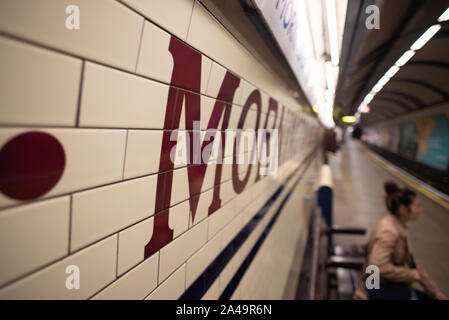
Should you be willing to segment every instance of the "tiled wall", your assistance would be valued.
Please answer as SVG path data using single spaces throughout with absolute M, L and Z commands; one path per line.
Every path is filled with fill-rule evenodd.
M 276 77 L 268 72 L 197 0 L 0 0 L 0 298 L 83 299 L 106 299 L 113 298 L 144 299 L 179 298 L 291 174 L 319 142 L 321 131 L 316 119 L 296 111 L 297 105 Z M 258 165 L 172 165 L 167 154 L 173 145 L 168 139 L 172 130 L 179 128 L 192 129 L 192 120 L 201 120 L 201 129 L 276 128 L 280 130 L 279 170 L 275 176 L 258 176 Z M 252 235 L 204 297 L 216 299 L 224 289 L 233 273 L 257 239 Z M 77 5 L 80 10 L 80 29 L 68 30 L 65 26 L 67 5 Z M 68 290 L 66 267 L 76 265 L 80 271 L 80 288 Z

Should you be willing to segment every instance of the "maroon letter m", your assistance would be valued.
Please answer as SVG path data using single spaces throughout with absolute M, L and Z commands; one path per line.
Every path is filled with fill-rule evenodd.
M 172 36 L 169 49 L 174 61 L 172 74 L 165 115 L 164 129 L 174 130 L 179 129 L 183 103 L 185 100 L 185 130 L 193 130 L 193 121 L 200 121 L 200 101 L 201 67 L 201 54 Z M 161 151 L 159 172 L 166 172 L 158 175 L 155 208 L 154 224 L 152 237 L 145 247 L 144 258 L 147 258 L 173 240 L 173 231 L 168 224 L 174 165 L 170 158 L 170 151 L 178 142 L 170 140 L 171 131 L 164 131 Z M 227 128 L 229 121 L 231 104 L 236 90 L 240 83 L 240 78 L 227 71 L 220 89 L 207 128 L 212 129 L 217 129 L 221 116 L 224 111 L 222 130 Z M 198 165 L 191 165 L 187 168 L 189 184 L 190 206 L 193 222 L 198 206 L 199 195 L 204 179 L 207 163 Z M 221 165 L 217 165 L 216 176 L 217 182 L 217 175 L 221 176 Z M 194 150 L 193 145 L 194 141 L 190 138 L 190 150 Z M 190 151 L 190 164 L 195 155 Z M 214 195 L 215 204 L 219 195 Z M 184 88 L 188 91 L 178 88 Z

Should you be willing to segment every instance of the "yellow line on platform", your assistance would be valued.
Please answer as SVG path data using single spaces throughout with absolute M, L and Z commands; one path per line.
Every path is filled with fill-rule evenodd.
M 383 161 L 376 156 L 370 151 L 365 149 L 370 158 L 376 162 L 380 166 L 398 178 L 423 194 L 430 199 L 436 202 L 447 209 L 449 209 L 449 202 L 446 201 L 435 195 L 407 177 L 397 170 L 388 165 Z

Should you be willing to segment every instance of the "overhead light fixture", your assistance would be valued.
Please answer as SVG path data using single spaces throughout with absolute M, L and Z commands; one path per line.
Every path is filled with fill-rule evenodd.
M 378 93 L 383 87 L 381 84 L 377 83 L 372 89 L 373 92 Z
M 415 52 L 410 50 L 408 50 L 396 61 L 395 65 L 401 67 L 407 63 L 415 54 Z
M 374 98 L 374 94 L 370 93 L 371 94 L 367 94 L 364 99 L 363 101 L 365 104 L 369 104 L 372 100 Z
M 343 116 L 342 119 L 343 122 L 346 123 L 354 123 L 356 121 L 356 117 L 354 116 Z
M 423 33 L 421 37 L 416 40 L 414 44 L 410 47 L 410 49 L 416 51 L 422 48 L 441 28 L 441 25 L 437 24 L 430 27 Z
M 441 24 L 435 24 L 430 27 L 411 45 L 410 49 L 405 52 L 395 63 L 382 77 L 376 84 L 372 89 L 370 93 L 366 95 L 364 99 L 358 108 L 356 115 L 357 119 L 359 116 L 361 111 L 370 103 L 373 98 L 385 85 L 400 69 L 403 66 L 416 54 L 416 51 L 421 49 L 441 28 Z M 447 8 L 443 14 L 438 18 L 438 22 L 449 21 L 449 8 Z
M 438 22 L 443 22 L 449 20 L 449 8 L 447 8 L 445 12 L 438 18 Z
M 327 81 L 328 90 L 333 93 L 335 92 L 335 86 L 333 73 L 332 64 L 330 61 L 326 61 L 325 64 L 326 77 Z
M 386 77 L 391 78 L 398 72 L 400 68 L 397 66 L 395 65 L 391 67 L 385 74 Z
M 333 65 L 339 65 L 339 54 L 338 41 L 337 28 L 336 17 L 335 0 L 326 0 L 326 6 L 328 25 L 328 30 L 330 46 L 331 56 L 331 60 Z
M 385 75 L 378 81 L 377 85 L 378 84 L 382 87 L 384 87 L 386 83 L 389 83 L 387 82 L 391 79 Z

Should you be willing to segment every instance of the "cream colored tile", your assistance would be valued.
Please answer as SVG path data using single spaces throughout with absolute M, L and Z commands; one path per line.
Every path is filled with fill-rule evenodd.
M 87 62 L 85 68 L 83 90 L 81 102 L 80 121 L 80 126 L 110 127 L 129 128 L 154 128 L 163 129 L 169 88 L 168 86 L 144 78 L 96 64 Z
M 161 249 L 160 254 L 159 283 L 166 279 L 167 277 L 183 263 L 194 253 L 206 243 L 207 239 L 207 221 L 206 221 L 199 224 L 186 232 L 176 239 L 175 239 L 167 245 Z
M 169 215 L 169 226 L 173 231 L 173 238 L 176 238 L 182 234 L 187 231 L 188 227 L 190 212 L 190 204 L 188 200 L 187 200 L 170 208 Z
M 240 213 L 236 215 L 236 216 L 233 220 L 224 227 L 221 233 L 222 233 L 222 239 L 223 248 L 225 248 L 236 236 L 241 230 L 243 227 L 243 222 L 242 218 L 243 218 L 241 213 Z
M 81 73 L 81 60 L 77 59 L 6 38 L 0 36 L 0 51 L 2 52 L 0 60 L 0 103 L 2 107 L 0 111 L 0 123 L 19 125 L 50 125 L 75 126 Z
M 154 290 L 154 292 L 149 295 L 145 300 L 176 300 L 184 293 L 185 289 L 185 277 L 186 265 L 184 264 L 174 272 L 174 273 Z
M 151 217 L 120 232 L 118 236 L 119 240 L 118 249 L 118 262 L 117 273 L 119 276 L 130 269 L 135 266 L 140 262 L 144 260 L 144 250 L 145 246 L 150 240 L 153 234 L 154 228 L 154 217 Z
M 188 28 L 190 21 L 192 9 L 194 1 L 192 0 L 175 0 L 177 1 L 169 0 L 170 1 L 162 0 L 120 0 L 136 10 L 150 20 L 161 26 L 177 36 L 178 37 L 184 40 L 186 39 Z
M 208 129 L 209 121 L 211 120 L 211 116 L 215 106 L 216 100 L 206 96 L 202 95 L 201 94 L 201 98 L 200 121 L 201 122 L 200 127 L 201 130 L 206 130 Z M 211 128 L 213 129 L 217 129 L 221 130 L 223 119 L 224 111 L 220 116 L 220 121 L 219 119 L 217 128 Z
M 209 80 L 206 92 L 207 95 L 217 99 L 217 97 L 226 74 L 227 70 L 218 64 L 212 61 L 212 65 L 210 73 Z M 243 89 L 242 82 L 240 82 L 240 86 L 237 88 L 232 101 L 228 101 L 232 103 L 237 103 L 240 99 L 241 94 Z
M 171 80 L 171 77 L 174 64 L 173 58 L 169 50 L 169 46 L 171 37 L 169 33 L 166 32 L 150 22 L 145 22 L 145 23 L 140 52 L 136 72 L 146 76 L 169 84 Z M 152 2 L 147 2 L 148 4 Z
M 125 69 L 130 71 L 134 71 L 136 63 L 141 32 L 143 25 L 143 18 L 116 1 L 100 0 L 95 1 L 87 0 L 50 0 L 30 1 L 18 0 L 5 0 L 0 2 L 0 30 L 26 39 L 82 57 Z M 80 28 L 71 30 L 66 28 L 66 20 L 70 15 L 65 13 L 69 4 L 78 6 L 80 13 Z
M 242 106 L 244 106 L 247 100 L 253 91 L 256 90 L 256 87 L 245 80 L 240 80 L 243 82 L 242 87 L 242 92 L 239 101 L 236 103 Z
M 218 255 L 222 249 L 221 234 L 218 234 L 213 238 L 208 241 L 202 248 L 189 259 L 187 260 L 186 267 L 186 288 L 188 288 L 202 273 L 209 265 Z
M 0 299 L 86 299 L 93 295 L 115 279 L 116 267 L 117 245 L 117 236 L 114 235 L 46 268 L 12 284 L 0 290 Z M 66 273 L 67 268 L 71 266 L 77 266 L 79 270 L 79 289 L 67 289 L 66 284 L 73 284 L 72 280 L 75 271 L 70 271 Z
M 157 286 L 158 266 L 159 257 L 158 256 L 158 252 L 145 261 L 121 277 L 92 298 L 92 299 L 97 300 L 142 300 Z
M 177 169 L 173 171 L 173 180 L 171 194 L 171 200 L 170 204 L 173 205 L 183 201 L 189 198 L 189 183 L 187 169 L 186 167 L 184 168 Z
M 248 207 L 246 207 L 242 214 L 243 216 L 243 225 L 245 225 L 254 218 L 254 217 L 262 207 L 264 203 L 263 198 L 258 198 L 254 200 L 253 200 Z
M 65 166 L 61 178 L 51 190 L 40 197 L 44 198 L 112 182 L 121 180 L 123 172 L 124 151 L 126 139 L 126 130 L 70 129 L 50 129 L 44 128 L 40 129 L 12 128 L 2 128 L 0 131 L 0 146 L 4 146 L 4 144 L 21 134 L 38 131 L 50 135 L 59 141 L 65 153 Z M 2 194 L 0 196 L 0 207 L 20 202 Z M 34 156 L 26 153 L 27 149 L 23 149 L 21 156 L 16 159 L 24 162 L 26 158 Z M 13 182 L 18 184 L 17 189 L 26 187 L 19 184 L 21 180 L 17 177 L 13 177 Z M 38 184 L 40 180 L 36 179 L 33 183 Z M 48 153 L 48 157 L 52 157 L 54 153 Z
M 238 126 L 243 109 L 243 108 L 235 104 L 231 106 L 231 114 L 230 116 L 228 128 L 231 129 L 235 130 L 239 127 Z M 231 154 L 226 154 L 229 155 Z
M 240 213 L 235 208 L 234 203 L 231 201 L 223 206 L 218 210 L 211 215 L 208 220 L 209 225 L 208 230 L 208 239 L 211 239 L 213 237 L 237 215 Z
M 214 160 L 208 160 L 212 162 L 211 163 L 207 165 L 206 171 L 203 182 L 202 188 L 202 192 L 209 190 L 215 186 L 216 167 L 217 165 L 211 161 L 216 161 Z
M 90 243 L 128 226 L 151 215 L 154 211 L 157 176 L 149 176 L 86 191 L 74 194 L 73 198 L 71 244 L 71 251 L 76 250 Z
M 0 211 L 0 259 L 2 262 L 0 265 L 0 286 L 16 278 L 34 270 L 68 254 L 70 199 L 70 197 L 62 197 L 52 200 L 44 201 L 7 210 Z
M 201 94 L 206 94 L 212 66 L 212 61 L 204 55 L 202 55 L 201 66 Z
M 126 155 L 124 177 L 126 179 L 140 176 L 157 172 L 159 171 L 160 152 L 162 144 L 163 131 L 149 130 L 129 130 L 128 132 L 126 148 Z

